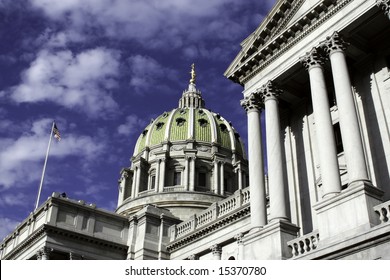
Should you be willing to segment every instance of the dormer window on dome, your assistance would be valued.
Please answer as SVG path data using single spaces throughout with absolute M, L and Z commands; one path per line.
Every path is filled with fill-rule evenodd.
M 183 126 L 186 121 L 184 118 L 177 118 L 176 121 L 177 126 Z
M 165 122 L 158 122 L 156 125 L 156 129 L 159 130 L 163 127 L 164 123 Z
M 219 124 L 220 128 L 222 132 L 228 132 L 228 129 L 226 125 L 224 124 Z
M 199 119 L 198 121 L 200 126 L 202 127 L 206 127 L 208 123 L 207 120 L 202 118 L 203 119 Z
M 142 133 L 142 134 L 144 138 L 147 134 L 148 130 L 146 128 Z

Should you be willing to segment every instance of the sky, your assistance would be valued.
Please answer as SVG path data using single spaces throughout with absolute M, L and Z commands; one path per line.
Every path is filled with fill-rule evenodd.
M 5 237 L 34 210 L 52 123 L 54 119 L 61 134 L 61 141 L 52 141 L 40 203 L 44 202 L 53 192 L 65 192 L 70 198 L 95 203 L 97 207 L 113 211 L 117 204 L 119 172 L 121 168 L 130 166 L 136 140 L 151 119 L 178 106 L 178 102 L 190 79 L 190 65 L 195 62 L 196 72 L 196 85 L 206 102 L 206 108 L 219 113 L 232 123 L 246 143 L 246 113 L 239 105 L 243 88 L 224 77 L 224 72 L 239 52 L 241 42 L 253 32 L 273 6 L 275 0 L 54 0 L 0 0 L 0 238 Z

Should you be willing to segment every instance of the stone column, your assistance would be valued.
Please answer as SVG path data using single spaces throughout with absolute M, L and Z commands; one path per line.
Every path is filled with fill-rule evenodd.
M 118 202 L 117 204 L 118 206 L 121 205 L 125 198 L 126 191 L 126 187 L 128 178 L 128 172 L 126 169 L 122 169 L 121 172 L 121 176 L 118 182 L 119 182 L 119 189 Z
M 155 187 L 155 192 L 159 192 L 160 190 L 160 159 L 157 159 L 156 166 L 155 180 L 155 184 L 154 189 Z
M 221 161 L 220 168 L 220 194 L 224 196 L 225 194 L 224 177 L 224 166 L 225 162 Z
M 376 5 L 380 8 L 382 9 L 386 16 L 390 19 L 390 0 L 376 0 Z
M 339 115 L 340 128 L 343 141 L 344 150 L 347 166 L 349 185 L 354 183 L 369 182 L 369 179 L 366 165 L 364 152 L 356 109 L 349 75 L 344 51 L 347 46 L 339 34 L 336 31 L 332 36 L 328 37 L 323 46 L 329 54 L 332 70 Z
M 236 169 L 235 169 L 237 176 L 238 188 L 239 190 L 243 189 L 243 181 L 242 170 L 241 163 L 238 163 Z
M 190 159 L 187 155 L 185 158 L 185 162 L 184 179 L 184 187 L 187 192 L 189 189 L 189 185 L 190 177 L 189 179 L 190 163 Z
M 137 196 L 137 190 L 136 192 L 137 183 L 136 185 L 137 181 L 138 174 L 139 170 L 138 172 L 138 167 L 135 167 L 134 170 L 133 178 L 132 187 L 132 193 L 131 195 L 133 199 Z
M 265 110 L 266 132 L 267 149 L 268 171 L 269 192 L 270 202 L 270 221 L 282 219 L 289 220 L 287 213 L 287 206 L 285 185 L 284 183 L 282 146 L 281 131 L 279 111 L 277 98 L 280 94 L 280 90 L 275 88 L 274 83 L 270 81 L 258 90 L 264 101 Z
M 160 174 L 156 176 L 159 176 L 159 184 L 157 185 L 159 190 L 157 191 L 159 192 L 163 192 L 164 190 L 165 181 L 166 165 L 166 158 L 161 158 L 160 161 Z
M 137 197 L 139 192 L 140 185 L 141 175 L 141 166 L 138 166 L 137 169 L 137 173 L 135 185 L 135 197 Z
M 249 166 L 249 180 L 251 199 L 250 197 L 251 219 L 251 225 L 252 229 L 260 228 L 267 224 L 266 201 L 265 190 L 264 171 L 262 147 L 261 128 L 260 120 L 261 104 L 258 94 L 252 94 L 241 101 L 241 106 L 246 110 L 248 122 L 248 144 Z
M 196 160 L 195 156 L 191 156 L 189 159 L 190 165 L 190 173 L 189 180 L 190 178 L 189 185 L 189 190 L 191 191 L 195 191 L 195 158 Z
M 37 260 L 49 260 L 50 258 L 50 253 L 54 250 L 51 248 L 49 248 L 45 246 L 43 247 L 37 251 L 36 256 L 37 256 Z
M 214 193 L 216 194 L 220 194 L 219 189 L 219 162 L 214 157 L 214 168 L 213 175 Z
M 319 155 L 323 193 L 323 198 L 335 195 L 341 191 L 341 185 L 337 154 L 335 139 L 331 116 L 327 90 L 325 81 L 323 65 L 325 60 L 314 47 L 311 51 L 301 58 L 301 62 L 308 71 L 310 79 L 310 83 L 313 108 L 316 130 L 316 137 Z
M 212 250 L 213 260 L 221 260 L 222 250 L 221 246 L 217 244 L 216 245 L 212 245 L 210 248 L 211 252 Z

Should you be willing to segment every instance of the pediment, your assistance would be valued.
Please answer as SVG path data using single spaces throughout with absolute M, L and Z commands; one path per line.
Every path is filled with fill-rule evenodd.
M 268 59 L 278 49 L 292 38 L 298 33 L 322 16 L 328 11 L 328 7 L 335 4 L 337 0 L 279 0 L 257 29 L 244 40 L 241 44 L 241 50 L 225 72 L 224 75 L 236 82 L 241 83 L 235 73 L 239 70 L 243 73 L 247 72 L 260 62 Z

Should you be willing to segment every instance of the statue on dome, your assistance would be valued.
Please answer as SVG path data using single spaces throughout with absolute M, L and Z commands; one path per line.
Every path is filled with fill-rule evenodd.
M 190 74 L 191 74 L 190 84 L 195 84 L 196 73 L 195 72 L 195 66 L 194 62 L 191 66 L 191 70 Z

